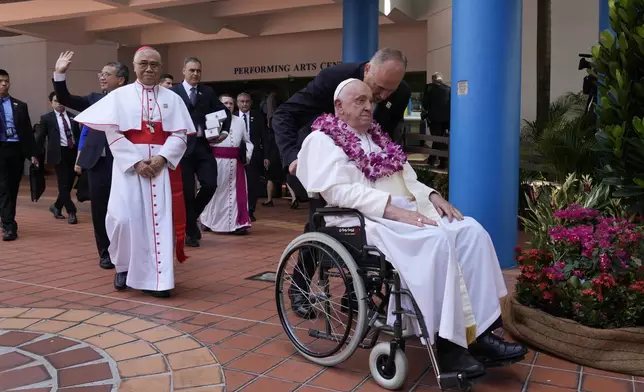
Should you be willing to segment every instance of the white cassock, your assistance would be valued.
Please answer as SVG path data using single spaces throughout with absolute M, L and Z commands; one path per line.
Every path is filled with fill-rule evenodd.
M 128 272 L 127 285 L 136 289 L 162 291 L 174 288 L 174 274 L 173 267 L 175 247 L 179 261 L 185 260 L 183 253 L 183 237 L 185 233 L 185 209 L 182 192 L 181 173 L 177 168 L 187 146 L 186 135 L 195 133 L 194 126 L 183 100 L 171 90 L 158 86 L 144 86 L 138 81 L 113 91 L 76 117 L 75 121 L 97 130 L 104 131 L 114 158 L 111 189 L 106 220 L 106 228 L 110 243 L 109 252 L 117 272 Z M 136 163 L 158 155 L 165 157 L 168 163 L 157 176 L 151 179 L 139 176 L 133 167 Z
M 212 145 L 212 150 L 217 162 L 218 182 L 216 191 L 209 203 L 205 208 L 200 217 L 200 222 L 215 232 L 229 233 L 239 229 L 247 228 L 251 226 L 250 216 L 248 210 L 248 193 L 245 168 L 240 159 L 240 147 L 243 142 L 246 148 L 246 162 L 250 161 L 254 147 L 249 138 L 242 119 L 233 115 L 228 137 L 219 144 Z
M 432 189 L 419 182 L 412 167 L 407 162 L 403 171 L 372 182 L 352 163 L 342 149 L 336 145 L 330 137 L 320 131 L 314 131 L 306 138 L 298 155 L 297 177 L 308 192 L 320 194 L 330 206 L 358 209 L 365 217 L 367 242 L 384 253 L 387 259 L 400 274 L 402 285 L 410 290 L 422 313 L 433 345 L 434 333 L 463 347 L 488 329 L 501 315 L 499 299 L 508 294 L 495 251 L 489 235 L 478 222 L 471 218 L 449 223 L 447 218 L 441 218 L 429 199 Z M 438 226 L 418 227 L 382 218 L 390 196 L 392 205 L 418 212 L 438 222 Z M 324 219 L 329 226 L 357 226 L 356 218 L 329 217 Z M 360 135 L 362 149 L 367 153 L 381 151 L 368 134 Z M 388 322 L 393 325 L 394 301 L 390 301 Z M 411 301 L 403 296 L 403 308 L 413 310 Z M 420 335 L 419 325 L 415 322 L 410 326 Z

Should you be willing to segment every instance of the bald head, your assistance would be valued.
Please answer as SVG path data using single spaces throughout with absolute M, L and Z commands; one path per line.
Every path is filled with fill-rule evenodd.
M 160 53 L 152 47 L 142 47 L 135 53 L 133 62 L 136 75 L 139 82 L 145 85 L 155 85 L 158 83 L 159 79 L 162 62 Z
M 335 113 L 338 118 L 348 124 L 358 132 L 366 132 L 370 127 L 372 120 L 372 106 L 373 102 L 371 90 L 367 84 L 357 79 L 351 79 L 341 83 L 336 90 L 336 97 L 334 101 Z
M 388 98 L 399 86 L 405 74 L 407 65 L 407 58 L 402 52 L 396 49 L 384 48 L 379 50 L 365 66 L 363 80 L 370 88 L 373 94 L 374 100 L 376 102 L 382 101 Z

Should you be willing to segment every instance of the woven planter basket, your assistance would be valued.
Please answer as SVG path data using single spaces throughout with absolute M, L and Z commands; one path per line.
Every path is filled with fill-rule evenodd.
M 644 327 L 615 329 L 599 329 L 587 327 L 568 319 L 558 318 L 539 310 L 522 305 L 515 299 L 508 296 L 504 300 L 502 305 L 504 326 L 505 330 L 518 339 L 540 350 L 577 364 L 608 371 L 638 376 L 644 376 Z

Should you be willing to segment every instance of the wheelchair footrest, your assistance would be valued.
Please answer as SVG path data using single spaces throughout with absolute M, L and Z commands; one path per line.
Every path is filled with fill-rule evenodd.
M 522 361 L 526 358 L 524 354 L 523 356 L 501 360 L 491 361 L 480 358 L 475 358 L 480 362 L 487 368 L 503 367 L 511 365 Z
M 441 374 L 438 381 L 441 389 L 444 390 L 452 389 L 469 391 L 471 387 L 473 379 L 468 377 L 466 374 L 457 372 L 452 372 L 450 373 L 445 373 Z

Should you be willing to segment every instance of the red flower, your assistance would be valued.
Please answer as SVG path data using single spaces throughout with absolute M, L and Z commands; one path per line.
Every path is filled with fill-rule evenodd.
M 592 282 L 595 286 L 602 287 L 602 286 L 608 288 L 614 287 L 616 284 L 614 279 L 611 274 L 603 273 L 598 277 L 592 279 Z
M 544 291 L 543 294 L 543 299 L 546 300 L 551 300 L 553 299 L 553 295 L 552 293 L 548 291 Z

